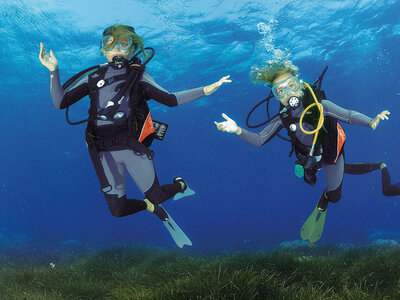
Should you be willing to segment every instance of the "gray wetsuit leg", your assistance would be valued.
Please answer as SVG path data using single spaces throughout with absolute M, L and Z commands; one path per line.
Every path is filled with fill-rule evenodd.
M 326 178 L 327 184 L 327 190 L 328 192 L 333 191 L 340 187 L 342 183 L 344 171 L 344 159 L 343 154 L 341 154 L 338 159 L 336 164 L 324 164 L 323 167 L 325 171 Z
M 101 163 L 109 185 L 103 192 L 112 216 L 121 217 L 136 213 L 147 208 L 147 204 L 143 200 L 131 199 L 127 199 L 126 194 L 126 175 L 125 166 L 122 162 L 115 158 L 117 151 L 105 151 L 99 153 Z
M 344 170 L 344 157 L 341 153 L 336 164 L 322 164 L 325 171 L 326 179 L 327 183 L 327 187 L 324 191 L 318 203 L 318 207 L 319 207 L 325 210 L 328 206 L 328 202 L 332 202 L 334 203 L 339 201 L 341 197 L 342 182 L 343 178 Z
M 111 187 L 111 191 L 105 192 L 106 199 L 110 198 L 109 195 L 116 195 L 118 199 L 122 198 L 126 199 L 126 183 L 125 168 L 127 169 L 130 175 L 141 191 L 152 203 L 157 205 L 174 196 L 177 192 L 182 192 L 182 188 L 179 182 L 175 182 L 171 184 L 160 186 L 156 173 L 153 161 L 146 155 L 139 155 L 129 148 L 124 150 L 101 152 L 101 163 L 108 181 Z M 136 209 L 126 211 L 122 213 L 124 215 L 131 214 L 146 208 L 144 202 L 140 200 L 130 199 L 126 201 L 134 201 L 137 205 Z M 115 197 L 110 201 L 107 199 L 111 212 L 110 202 L 114 203 Z

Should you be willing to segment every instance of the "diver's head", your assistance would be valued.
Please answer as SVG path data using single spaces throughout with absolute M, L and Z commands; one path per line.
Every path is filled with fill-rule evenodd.
M 252 81 L 256 83 L 266 83 L 270 86 L 275 97 L 282 105 L 287 106 L 289 101 L 292 97 L 297 97 L 299 100 L 303 95 L 303 85 L 301 81 L 298 76 L 299 71 L 298 67 L 294 66 L 290 61 L 269 61 L 264 67 L 260 68 L 254 67 L 251 73 Z
M 140 36 L 136 34 L 134 28 L 130 26 L 121 24 L 115 24 L 105 29 L 100 43 L 100 49 L 106 58 L 108 62 L 112 61 L 114 57 L 119 56 L 127 59 L 139 48 L 143 50 L 143 40 Z
M 285 73 L 277 77 L 276 77 L 272 83 L 272 91 L 275 97 L 282 105 L 287 106 L 289 105 L 293 108 L 297 108 L 300 104 L 300 99 L 303 95 L 303 88 L 302 81 L 298 77 L 293 75 L 289 73 Z

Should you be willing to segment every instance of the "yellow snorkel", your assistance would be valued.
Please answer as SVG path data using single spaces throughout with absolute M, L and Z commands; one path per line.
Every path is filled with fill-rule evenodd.
M 310 104 L 307 108 L 305 108 L 300 118 L 299 123 L 300 128 L 303 133 L 308 135 L 315 134 L 314 137 L 313 141 L 309 154 L 311 156 L 313 156 L 315 148 L 315 145 L 317 141 L 319 131 L 322 127 L 324 122 L 323 107 L 321 103 L 319 103 L 317 99 L 313 90 L 307 82 L 302 83 L 308 88 L 315 102 L 315 103 Z M 314 130 L 310 131 L 306 131 L 303 127 L 302 122 L 303 124 L 303 119 L 308 110 L 309 110 L 316 105 L 318 109 L 320 113 L 320 114 L 317 126 Z

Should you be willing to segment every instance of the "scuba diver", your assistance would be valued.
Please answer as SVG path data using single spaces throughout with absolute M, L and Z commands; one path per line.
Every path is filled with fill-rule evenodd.
M 302 238 L 313 243 L 321 238 L 329 201 L 335 203 L 339 201 L 341 197 L 342 182 L 344 173 L 355 174 L 362 174 L 381 169 L 382 173 L 383 194 L 387 196 L 400 195 L 400 184 L 391 185 L 389 175 L 386 164 L 382 162 L 375 163 L 345 164 L 343 147 L 346 137 L 345 133 L 338 121 L 342 121 L 349 124 L 367 126 L 375 130 L 381 120 L 387 120 L 390 112 L 385 110 L 378 114 L 375 118 L 371 118 L 358 112 L 345 109 L 327 100 L 325 94 L 320 88 L 327 67 L 317 81 L 311 86 L 299 77 L 299 69 L 289 61 L 270 61 L 262 68 L 255 68 L 252 73 L 252 81 L 256 83 L 267 83 L 272 89 L 269 97 L 256 105 L 247 118 L 247 125 L 253 128 L 268 124 L 260 133 L 251 132 L 238 126 L 236 122 L 223 113 L 224 122 L 214 122 L 218 129 L 230 133 L 235 133 L 247 142 L 255 146 L 262 146 L 278 134 L 281 129 L 285 128 L 290 139 L 283 138 L 292 143 L 292 153 L 296 153 L 295 172 L 298 177 L 303 177 L 305 182 L 314 187 L 317 179 L 316 174 L 322 167 L 325 171 L 327 185 L 322 194 L 315 209 L 302 228 L 301 233 Z M 251 126 L 248 121 L 252 112 L 262 103 L 274 97 L 280 102 L 280 108 L 278 113 L 270 119 L 267 105 L 268 120 L 262 124 Z
M 122 217 L 146 210 L 150 211 L 160 218 L 178 244 L 174 236 L 179 229 L 161 205 L 165 201 L 172 197 L 176 199 L 194 194 L 182 177 L 173 178 L 172 184 L 160 186 L 153 162 L 154 152 L 148 148 L 154 138 L 162 140 L 168 124 L 152 120 L 147 101 L 151 99 L 170 107 L 184 104 L 215 92 L 222 84 L 231 82 L 228 75 L 208 86 L 172 93 L 159 86 L 145 70 L 145 66 L 154 54 L 153 48 L 144 48 L 143 40 L 130 25 L 116 24 L 105 29 L 100 42 L 100 50 L 109 63 L 87 69 L 77 74 L 61 86 L 57 60 L 52 50 L 48 55 L 42 42 L 40 46 L 39 60 L 50 72 L 50 90 L 53 103 L 57 110 L 67 108 L 67 121 L 71 124 L 79 124 L 87 121 L 86 140 L 90 156 L 100 182 L 101 188 L 111 213 L 114 217 Z M 90 99 L 89 119 L 74 123 L 68 120 L 68 108 L 88 94 Z M 128 199 L 126 193 L 126 169 L 145 197 L 144 200 Z M 143 56 L 143 62 L 138 56 Z

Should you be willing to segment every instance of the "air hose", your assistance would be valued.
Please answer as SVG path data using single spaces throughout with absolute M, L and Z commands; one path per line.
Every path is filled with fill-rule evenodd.
M 309 89 L 312 96 L 315 102 L 315 103 L 310 104 L 303 112 L 300 118 L 299 124 L 301 131 L 305 134 L 309 135 L 314 134 L 313 143 L 311 147 L 309 155 L 313 157 L 316 141 L 317 143 L 318 134 L 323 125 L 324 121 L 323 108 L 322 104 L 318 102 L 314 92 L 310 86 L 307 82 L 304 82 L 304 85 Z M 303 127 L 302 122 L 303 124 L 303 119 L 307 112 L 309 110 L 316 105 L 318 109 L 320 113 L 320 114 L 317 126 L 314 130 L 310 131 L 306 131 Z

